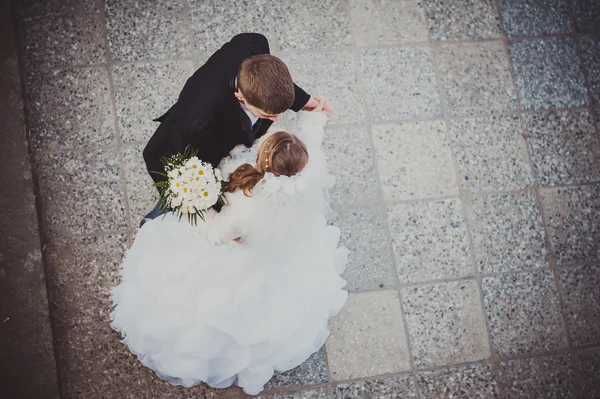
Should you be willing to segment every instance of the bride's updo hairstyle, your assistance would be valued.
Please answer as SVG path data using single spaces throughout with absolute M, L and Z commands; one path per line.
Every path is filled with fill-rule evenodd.
M 257 157 L 256 168 L 250 164 L 244 164 L 240 166 L 230 175 L 229 182 L 229 193 L 239 189 L 243 190 L 246 196 L 251 196 L 252 191 L 255 186 L 264 176 L 268 172 L 276 176 L 292 176 L 302 171 L 308 162 L 309 157 L 305 144 L 292 134 L 284 131 L 278 131 L 269 136 L 259 147 Z

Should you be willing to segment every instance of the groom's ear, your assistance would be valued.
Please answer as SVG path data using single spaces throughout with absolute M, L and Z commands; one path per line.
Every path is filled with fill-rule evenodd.
M 241 92 L 241 91 L 238 90 L 234 92 L 234 96 L 240 101 L 244 101 L 244 97 Z

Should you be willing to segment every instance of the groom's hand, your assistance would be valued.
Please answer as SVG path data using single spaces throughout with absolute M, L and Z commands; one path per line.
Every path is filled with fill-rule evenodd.
M 323 102 L 323 106 L 322 111 L 326 113 L 329 117 L 333 110 L 329 105 L 328 103 L 323 101 L 324 99 L 319 96 L 311 96 L 309 100 L 301 110 L 312 111 L 319 106 L 319 104 Z

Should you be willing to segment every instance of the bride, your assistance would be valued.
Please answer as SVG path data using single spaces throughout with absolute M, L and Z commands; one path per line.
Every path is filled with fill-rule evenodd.
M 112 290 L 111 326 L 122 334 L 123 341 L 143 364 L 171 383 L 188 387 L 204 382 L 215 388 L 225 388 L 235 383 L 251 395 L 259 394 L 275 372 L 284 372 L 300 365 L 324 344 L 329 334 L 326 322 L 341 309 L 346 300 L 345 282 L 340 276 L 346 264 L 347 250 L 339 247 L 340 229 L 327 225 L 329 213 L 327 190 L 333 183 L 333 178 L 327 174 L 324 154 L 320 148 L 327 115 L 322 111 L 322 103 L 314 112 L 301 112 L 296 135 L 281 131 L 266 135 L 253 146 L 223 160 L 220 167 L 224 176 L 230 175 L 228 203 L 219 214 L 211 210 L 204 221 L 194 226 L 172 214 L 148 222 L 140 230 L 122 265 L 122 283 Z

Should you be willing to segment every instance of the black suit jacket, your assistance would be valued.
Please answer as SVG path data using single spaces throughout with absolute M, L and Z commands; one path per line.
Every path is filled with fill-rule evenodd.
M 155 182 L 166 179 L 152 172 L 165 170 L 159 158 L 182 152 L 188 145 L 197 150 L 200 159 L 215 166 L 236 146 L 240 144 L 251 146 L 254 141 L 265 133 L 273 122 L 266 119 L 259 119 L 255 126 L 254 132 L 249 118 L 242 109 L 234 94 L 236 90 L 235 79 L 241 63 L 247 58 L 256 54 L 269 54 L 268 40 L 262 35 L 254 33 L 244 33 L 236 36 L 210 57 L 207 62 L 188 79 L 176 103 L 164 115 L 157 119 L 160 125 L 146 146 L 143 153 L 147 168 Z M 295 85 L 295 99 L 291 109 L 297 112 L 306 104 L 311 96 Z

